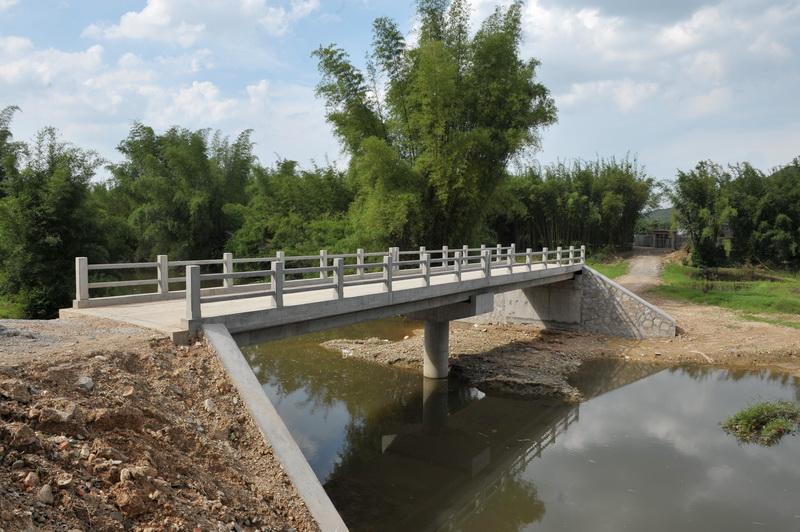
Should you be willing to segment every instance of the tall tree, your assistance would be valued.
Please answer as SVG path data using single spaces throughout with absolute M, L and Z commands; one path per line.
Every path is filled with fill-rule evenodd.
M 521 58 L 521 1 L 505 9 L 497 8 L 471 37 L 468 22 L 469 9 L 465 0 L 420 0 L 417 11 L 420 22 L 419 40 L 416 44 L 407 43 L 395 22 L 384 18 L 375 20 L 373 46 L 367 77 L 352 64 L 345 51 L 333 45 L 315 51 L 322 77 L 317 92 L 327 103 L 327 117 L 346 150 L 351 154 L 350 172 L 357 187 L 351 215 L 357 240 L 365 245 L 410 244 L 438 245 L 471 241 L 482 231 L 489 201 L 505 178 L 508 162 L 525 149 L 536 146 L 540 128 L 556 121 L 556 109 L 547 89 L 535 80 L 537 60 Z
M 121 142 L 118 148 L 125 158 L 123 162 L 109 166 L 112 176 L 108 200 L 119 214 L 125 217 L 136 236 L 135 259 L 151 259 L 158 254 L 168 254 L 176 258 L 206 258 L 220 255 L 228 239 L 238 227 L 237 219 L 229 214 L 232 206 L 246 201 L 246 189 L 254 159 L 249 131 L 242 132 L 233 143 L 217 134 L 212 136 L 208 130 L 193 131 L 176 127 L 157 135 L 152 128 L 137 123 L 133 126 L 127 139 Z
M 71 299 L 74 274 L 74 256 L 87 256 L 96 261 L 103 261 L 108 259 L 100 231 L 89 205 L 89 182 L 102 161 L 96 154 L 59 141 L 55 129 L 49 128 L 40 131 L 33 145 L 23 151 L 20 167 L 6 175 L 3 184 L 4 196 L 0 201 L 0 281 L 3 292 L 13 294 L 24 303 L 29 318 L 52 318 L 60 307 L 68 306 Z

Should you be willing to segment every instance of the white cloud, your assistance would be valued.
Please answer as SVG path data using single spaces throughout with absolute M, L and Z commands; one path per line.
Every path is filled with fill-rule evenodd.
M 643 101 L 655 95 L 658 89 L 658 84 L 650 82 L 637 82 L 628 79 L 624 80 L 605 80 L 571 84 L 569 92 L 556 97 L 556 103 L 561 109 L 570 108 L 593 102 L 600 103 L 606 99 L 611 99 L 619 110 L 623 112 L 630 112 L 640 105 Z
M 0 0 L 0 12 L 2 12 L 9 9 L 18 3 L 18 0 Z
M 124 13 L 116 24 L 91 24 L 84 31 L 85 36 L 97 38 L 143 40 L 169 43 L 188 48 L 207 38 L 230 36 L 240 36 L 259 27 L 274 35 L 284 35 L 292 24 L 316 11 L 319 7 L 319 0 L 292 0 L 289 6 L 268 4 L 266 0 L 206 0 L 199 2 L 192 0 L 148 0 L 143 10 Z
M 760 34 L 748 48 L 751 53 L 769 58 L 769 59 L 781 61 L 787 59 L 791 56 L 791 51 L 789 48 L 775 40 L 768 34 Z
M 729 87 L 715 87 L 707 92 L 693 96 L 686 101 L 686 111 L 689 116 L 694 117 L 698 117 L 718 113 L 727 109 L 732 103 L 734 99 L 732 91 Z
M 0 86 L 30 83 L 41 85 L 48 85 L 54 82 L 61 82 L 66 79 L 74 80 L 99 69 L 102 64 L 103 47 L 98 45 L 92 46 L 82 52 L 65 52 L 57 49 L 33 50 L 31 42 L 26 39 L 15 37 L 9 37 L 0 43 Z

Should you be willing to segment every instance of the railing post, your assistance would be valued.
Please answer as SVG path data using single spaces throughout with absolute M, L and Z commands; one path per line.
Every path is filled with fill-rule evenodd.
M 89 297 L 88 278 L 88 257 L 76 257 L 75 262 L 76 286 L 76 295 L 75 297 L 77 301 L 88 301 Z
M 188 265 L 186 268 L 186 292 L 186 320 L 195 320 L 201 318 L 201 305 L 200 301 L 201 293 L 200 270 L 200 266 L 196 265 Z
M 461 282 L 462 278 L 462 251 L 456 251 L 454 257 L 455 257 L 454 264 L 454 268 L 456 276 L 457 281 Z
M 549 251 L 547 247 L 543 247 L 542 250 L 542 255 L 544 267 L 544 269 L 548 269 L 549 259 Z
M 569 248 L 569 260 L 568 264 L 571 265 L 575 264 L 574 263 L 574 253 L 575 249 L 574 246 L 571 245 Z
M 223 254 L 223 273 L 230 274 L 234 272 L 233 258 L 233 254 L 227 252 Z M 223 288 L 232 288 L 234 285 L 234 278 L 224 278 L 223 281 Z
M 442 260 L 443 258 L 442 267 L 446 270 L 449 266 L 449 248 L 446 244 L 442 248 Z
M 424 261 L 425 260 L 423 256 L 425 255 L 426 251 L 426 247 L 424 246 L 420 246 L 419 249 L 419 259 L 420 261 Z M 422 270 L 422 264 L 420 264 L 420 270 Z
M 285 260 L 285 251 L 277 251 L 276 254 L 276 259 L 279 261 L 284 262 Z
M 327 250 L 320 250 L 320 256 L 319 265 L 324 268 L 328 266 Z M 319 278 L 322 279 L 326 279 L 328 276 L 328 272 L 325 270 L 321 270 Z
M 365 271 L 363 267 L 365 263 L 364 250 L 363 248 L 358 248 L 356 252 L 356 257 L 357 271 L 356 273 L 358 278 L 363 278 L 365 274 Z
M 384 291 L 390 293 L 392 292 L 392 282 L 394 263 L 393 256 L 393 252 L 388 255 L 383 257 L 383 271 L 384 287 Z
M 580 250 L 580 260 L 581 264 L 584 264 L 585 263 L 586 253 L 586 247 L 585 245 L 581 245 Z
M 399 261 L 399 247 L 390 247 L 389 250 L 389 254 L 392 258 L 392 266 L 393 270 L 397 270 L 399 269 L 399 265 L 395 264 Z
M 462 266 L 466 266 L 468 262 L 469 252 L 469 246 L 467 245 L 463 245 L 462 248 L 462 262 L 463 260 Z
M 482 260 L 482 265 L 484 273 L 484 277 L 488 280 L 491 276 L 491 250 L 483 250 L 481 258 Z
M 333 261 L 335 269 L 334 272 L 334 282 L 336 286 L 337 299 L 344 299 L 344 264 L 342 258 L 335 258 Z
M 499 242 L 496 246 L 496 260 L 497 262 L 501 262 L 502 252 L 502 244 L 499 244 Z
M 159 294 L 165 294 L 169 292 L 169 263 L 167 255 L 157 255 L 157 269 L 158 291 Z
M 426 286 L 430 286 L 430 254 L 425 252 L 420 254 L 421 265 L 420 263 L 421 272 L 423 276 Z
M 513 242 L 511 245 L 510 243 L 510 250 L 509 250 L 507 259 L 507 263 L 509 267 L 510 273 L 513 273 L 513 268 L 516 262 L 516 258 L 515 245 Z
M 279 308 L 283 307 L 283 288 L 285 279 L 284 270 L 284 264 L 283 260 L 278 260 L 273 263 L 272 267 L 273 271 L 271 283 L 274 294 L 275 306 Z M 283 259 L 283 252 L 278 252 L 281 259 Z
M 557 266 L 561 266 L 562 260 L 562 248 L 563 247 L 559 246 L 556 249 L 556 262 Z
M 526 264 L 528 271 L 532 271 L 532 248 L 526 248 Z

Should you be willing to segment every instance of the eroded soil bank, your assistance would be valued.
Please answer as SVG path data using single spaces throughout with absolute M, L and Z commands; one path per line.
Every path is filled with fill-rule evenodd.
M 149 332 L 100 320 L 7 321 L 0 321 L 0 529 L 19 530 L 317 530 L 316 525 L 271 450 L 256 429 L 212 352 L 203 344 L 178 349 L 166 340 L 151 339 Z

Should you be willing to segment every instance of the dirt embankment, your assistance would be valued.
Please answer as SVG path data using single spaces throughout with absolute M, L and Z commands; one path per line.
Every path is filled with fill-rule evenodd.
M 3 321 L 0 337 L 0 528 L 11 530 L 314 530 L 318 529 L 284 471 L 251 421 L 213 354 L 203 344 L 178 349 L 166 340 L 150 339 L 148 332 L 103 321 L 55 320 L 51 322 Z

